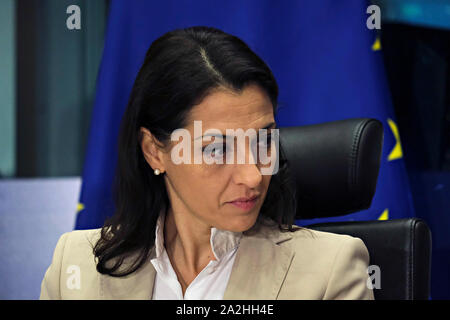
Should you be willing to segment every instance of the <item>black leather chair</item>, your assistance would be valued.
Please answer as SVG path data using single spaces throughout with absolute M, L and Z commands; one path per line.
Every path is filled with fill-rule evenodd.
M 305 219 L 340 216 L 370 208 L 376 187 L 383 142 L 383 128 L 380 120 L 359 118 L 331 122 L 315 125 L 280 128 L 280 143 L 288 161 L 295 186 L 298 200 L 297 219 Z M 431 251 L 431 232 L 423 220 L 416 218 L 403 219 L 322 223 L 306 226 L 312 229 L 354 236 L 363 240 L 367 247 L 370 255 L 370 265 L 378 265 L 380 273 L 380 289 L 374 288 L 375 300 L 405 300 L 428 299 L 430 287 Z

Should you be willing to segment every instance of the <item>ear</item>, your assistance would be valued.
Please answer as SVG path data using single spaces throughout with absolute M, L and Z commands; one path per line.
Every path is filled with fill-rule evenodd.
M 150 166 L 153 170 L 158 169 L 162 172 L 166 171 L 165 170 L 164 163 L 162 155 L 162 151 L 160 149 L 157 144 L 157 140 L 151 133 L 147 128 L 141 127 L 140 130 L 140 143 L 143 154 L 146 161 Z

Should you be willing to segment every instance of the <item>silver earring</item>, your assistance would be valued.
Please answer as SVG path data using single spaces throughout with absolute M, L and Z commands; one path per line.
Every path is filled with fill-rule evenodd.
M 158 175 L 162 172 L 158 169 L 155 169 L 154 172 L 155 175 Z

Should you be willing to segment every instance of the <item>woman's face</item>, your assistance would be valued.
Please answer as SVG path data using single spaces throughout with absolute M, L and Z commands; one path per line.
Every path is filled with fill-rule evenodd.
M 190 143 L 184 137 L 172 142 L 171 146 L 164 152 L 160 149 L 148 152 L 151 148 L 149 142 L 150 135 L 145 134 L 142 146 L 147 161 L 153 169 L 159 168 L 163 172 L 172 210 L 178 214 L 189 215 L 189 221 L 194 221 L 209 227 L 238 232 L 247 230 L 254 225 L 266 195 L 270 181 L 272 175 L 262 174 L 260 169 L 271 165 L 262 164 L 252 152 L 251 143 L 256 142 L 260 148 L 266 141 L 245 137 L 245 142 L 238 143 L 238 139 L 234 138 L 229 142 L 234 143 L 234 159 L 227 158 L 230 148 L 225 137 L 203 137 L 208 129 L 220 130 L 222 135 L 227 135 L 226 129 L 234 130 L 231 136 L 235 136 L 240 128 L 244 133 L 249 129 L 254 129 L 258 135 L 258 129 L 268 128 L 267 134 L 271 133 L 270 128 L 275 128 L 275 123 L 272 104 L 269 98 L 259 86 L 251 85 L 245 88 L 241 94 L 234 93 L 225 89 L 214 91 L 209 95 L 198 105 L 194 106 L 188 117 L 188 125 L 185 132 L 189 132 Z M 238 198 L 254 196 L 258 195 L 255 204 L 250 209 L 237 206 L 229 203 Z M 238 163 L 238 148 L 245 154 L 244 163 Z M 174 156 L 180 156 L 190 160 L 177 165 Z M 208 145 L 211 152 L 213 146 L 219 147 L 213 153 L 201 150 Z M 268 155 L 276 151 L 273 145 L 267 148 Z M 191 151 L 190 157 L 184 153 L 188 146 Z M 213 159 L 222 158 L 222 163 L 214 163 Z M 178 144 L 177 152 L 172 153 L 172 148 Z M 197 121 L 195 131 L 193 121 Z M 186 149 L 179 149 L 182 144 Z M 201 122 L 201 131 L 198 126 Z

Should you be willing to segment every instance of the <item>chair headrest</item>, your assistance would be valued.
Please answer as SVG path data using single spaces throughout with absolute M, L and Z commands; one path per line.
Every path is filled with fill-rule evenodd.
M 357 118 L 312 125 L 279 128 L 280 142 L 288 162 L 296 189 L 298 205 L 297 210 L 297 219 L 306 219 L 344 215 L 366 209 L 370 207 L 376 188 L 383 143 L 383 128 L 381 122 L 375 119 L 361 118 Z

